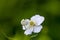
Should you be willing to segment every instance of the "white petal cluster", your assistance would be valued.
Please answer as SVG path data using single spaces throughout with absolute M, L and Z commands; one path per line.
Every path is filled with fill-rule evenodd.
M 39 15 L 34 15 L 36 16 L 32 16 L 30 20 L 28 19 L 22 19 L 21 22 L 23 30 L 25 30 L 24 34 L 27 35 L 29 35 L 33 33 L 31 32 L 38 33 L 41 31 L 42 27 L 41 23 L 42 24 L 44 20 L 44 17 Z

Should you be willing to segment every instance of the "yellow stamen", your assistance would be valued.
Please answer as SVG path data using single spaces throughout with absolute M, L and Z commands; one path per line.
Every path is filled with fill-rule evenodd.
M 32 21 L 30 21 L 30 25 L 33 26 L 36 24 Z

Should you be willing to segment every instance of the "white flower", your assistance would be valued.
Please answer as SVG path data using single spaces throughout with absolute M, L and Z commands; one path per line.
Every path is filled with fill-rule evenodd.
M 36 16 L 32 16 L 30 20 L 28 19 L 23 19 L 21 22 L 23 30 L 25 30 L 24 34 L 29 35 L 33 33 L 31 32 L 38 33 L 41 31 L 42 27 L 42 25 L 41 25 L 44 20 L 44 17 L 39 15 L 34 15 Z

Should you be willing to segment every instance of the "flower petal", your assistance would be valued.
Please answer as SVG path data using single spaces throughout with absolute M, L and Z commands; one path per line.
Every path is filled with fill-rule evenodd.
M 44 17 L 39 15 L 34 15 L 36 16 L 31 17 L 31 20 L 36 21 L 36 24 L 39 25 L 44 21 Z
M 33 28 L 34 27 L 31 27 L 24 32 L 25 35 L 29 35 L 32 34 Z
M 21 22 L 22 25 L 27 25 L 29 23 L 29 19 L 24 19 L 26 20 L 22 19 Z
M 22 29 L 25 30 L 26 30 L 25 26 L 22 26 Z
M 39 33 L 41 31 L 42 27 L 41 25 L 39 26 L 34 27 L 33 32 L 35 33 Z

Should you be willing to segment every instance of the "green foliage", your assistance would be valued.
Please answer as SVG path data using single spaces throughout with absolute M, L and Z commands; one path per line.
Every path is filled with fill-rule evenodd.
M 60 0 L 0 0 L 0 40 L 60 40 Z M 42 23 L 43 27 L 43 28 L 41 32 L 37 34 L 33 34 L 29 36 L 24 35 L 24 31 L 22 29 L 22 25 L 21 27 L 20 21 L 24 18 L 29 18 L 34 15 L 37 14 L 41 15 L 45 17 L 45 20 L 43 24 Z

